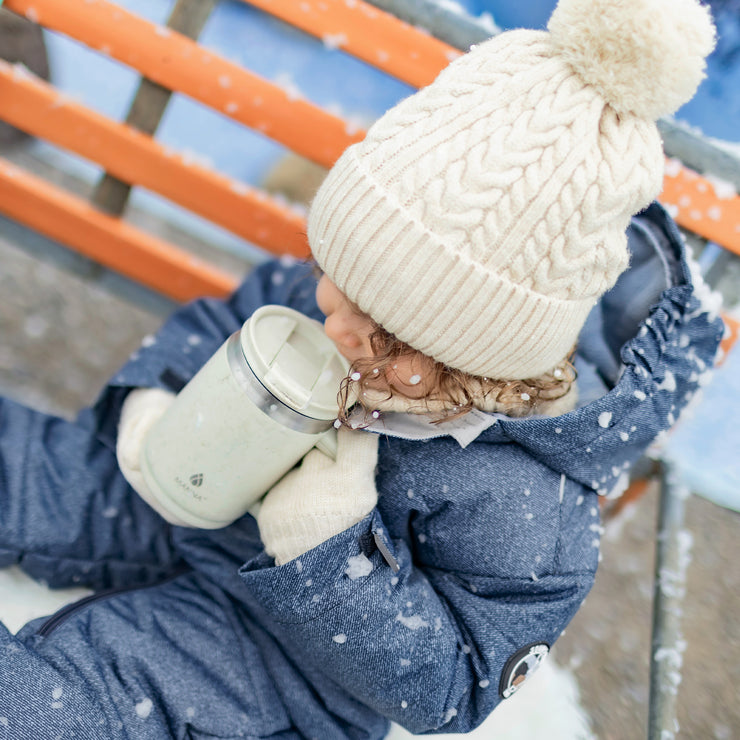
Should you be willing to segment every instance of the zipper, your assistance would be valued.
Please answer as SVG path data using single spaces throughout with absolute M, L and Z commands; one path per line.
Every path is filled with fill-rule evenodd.
M 47 619 L 36 632 L 36 636 L 46 637 L 74 614 L 97 602 L 106 600 L 114 596 L 139 590 L 144 590 L 165 584 L 189 571 L 191 569 L 183 569 L 155 583 L 142 586 L 119 587 L 103 590 L 82 598 L 61 608 Z

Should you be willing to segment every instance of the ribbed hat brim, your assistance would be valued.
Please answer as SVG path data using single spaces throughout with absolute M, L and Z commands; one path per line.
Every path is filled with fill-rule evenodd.
M 571 301 L 546 296 L 511 282 L 447 246 L 373 182 L 350 147 L 336 163 L 317 196 L 309 221 L 309 239 L 315 258 L 330 279 L 358 306 L 391 333 L 417 350 L 449 366 L 479 376 L 501 379 L 535 378 L 562 362 L 576 342 L 578 333 L 594 303 L 593 298 Z

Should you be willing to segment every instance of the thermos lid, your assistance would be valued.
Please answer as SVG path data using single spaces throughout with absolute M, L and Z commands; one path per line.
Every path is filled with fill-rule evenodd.
M 325 334 L 321 324 L 292 309 L 282 306 L 268 305 L 257 309 L 240 331 L 240 344 L 249 367 L 261 384 L 276 398 L 299 413 L 314 419 L 333 421 L 338 413 L 337 394 L 342 380 L 346 377 L 349 367 L 348 363 Z

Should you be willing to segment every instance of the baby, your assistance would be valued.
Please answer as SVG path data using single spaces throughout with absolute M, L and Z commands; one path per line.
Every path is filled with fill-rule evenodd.
M 617 489 L 649 443 L 672 423 L 697 385 L 697 367 L 711 364 L 722 333 L 721 322 L 701 309 L 676 226 L 653 200 L 661 188 L 664 159 L 655 119 L 675 111 L 696 89 L 715 36 L 708 11 L 693 0 L 560 0 L 546 31 L 510 31 L 482 44 L 450 65 L 435 82 L 390 110 L 334 165 L 311 207 L 308 237 L 322 276 L 317 285 L 311 266 L 270 262 L 256 269 L 228 301 L 200 300 L 178 311 L 73 424 L 0 401 L 0 564 L 16 563 L 53 586 L 88 585 L 97 595 L 12 635 L 0 624 L 0 715 L 10 738 L 272 738 L 276 740 L 381 740 L 392 719 L 414 732 L 468 732 L 527 681 L 587 596 L 598 565 L 599 495 Z M 220 531 L 172 527 L 134 492 L 142 431 L 171 402 L 172 378 L 187 380 L 258 307 L 280 303 L 325 321 L 326 333 L 353 365 L 343 386 L 336 461 L 314 450 L 267 492 L 256 518 L 248 513 Z M 575 346 L 580 375 L 578 400 L 570 358 Z

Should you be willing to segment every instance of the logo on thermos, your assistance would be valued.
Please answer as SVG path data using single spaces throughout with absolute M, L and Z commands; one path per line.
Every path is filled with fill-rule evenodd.
M 191 484 L 196 487 L 200 487 L 203 482 L 203 474 L 199 473 L 192 475 L 189 479 Z

